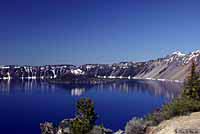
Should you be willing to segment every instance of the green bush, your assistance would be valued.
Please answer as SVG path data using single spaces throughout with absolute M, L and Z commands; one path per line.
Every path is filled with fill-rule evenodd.
M 88 133 L 91 129 L 90 125 L 89 120 L 85 119 L 77 119 L 79 118 L 75 119 L 75 120 L 71 122 L 70 126 L 71 132 L 73 134 L 84 134 Z
M 171 103 L 164 105 L 162 109 L 153 113 L 148 116 L 147 116 L 146 120 L 152 123 L 150 124 L 152 125 L 156 125 L 163 121 L 163 120 L 167 120 L 173 117 L 177 116 L 186 115 L 192 112 L 195 112 L 200 111 L 200 101 L 194 99 L 186 98 L 178 98 L 174 100 Z
M 175 116 L 184 115 L 192 112 L 196 112 L 200 110 L 200 101 L 188 98 L 179 98 L 181 99 L 176 99 L 170 104 L 164 106 L 163 109 L 163 113 L 166 118 L 170 118 Z
M 165 120 L 165 118 L 160 110 L 157 110 L 147 116 L 145 119 L 146 123 L 147 121 L 149 126 L 153 126 L 157 125 L 164 120 Z

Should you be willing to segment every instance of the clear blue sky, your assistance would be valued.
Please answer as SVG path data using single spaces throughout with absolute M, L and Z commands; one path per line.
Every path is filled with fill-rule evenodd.
M 200 48 L 200 0 L 1 0 L 0 5 L 0 64 L 29 64 L 33 65 L 54 64 L 69 63 L 77 65 L 87 63 L 110 63 L 122 61 L 142 61 L 163 56 L 177 50 L 184 52 L 189 52 Z

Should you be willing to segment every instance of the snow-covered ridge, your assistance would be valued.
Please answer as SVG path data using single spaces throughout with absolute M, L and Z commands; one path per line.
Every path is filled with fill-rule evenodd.
M 84 75 L 84 71 L 82 71 L 82 70 L 78 68 L 79 69 L 72 69 L 70 70 L 72 74 L 79 75 Z
M 194 60 L 195 62 L 196 58 L 200 55 L 200 50 L 196 50 L 196 51 L 186 54 L 183 53 L 179 51 L 176 51 L 171 54 L 166 56 L 164 59 L 164 61 L 171 63 L 171 62 L 178 61 L 178 62 L 183 64 L 187 64 L 192 60 Z
M 171 54 L 163 58 L 158 58 L 158 59 L 140 62 L 122 62 L 111 64 L 87 64 L 79 66 L 70 65 L 66 64 L 60 65 L 33 66 L 4 65 L 0 66 L 0 79 L 45 79 L 62 78 L 68 76 L 72 76 L 71 74 L 78 76 L 82 75 L 86 76 L 95 77 L 114 79 L 118 78 L 119 79 L 127 78 L 128 79 L 145 79 L 165 81 L 168 80 L 179 80 L 183 81 L 187 76 L 190 69 L 190 64 L 192 60 L 196 62 L 200 69 L 200 49 L 195 51 L 188 54 L 184 54 L 179 51 L 174 52 Z
M 61 77 L 68 74 L 80 75 L 84 75 L 85 72 L 79 68 L 75 66 L 71 65 L 56 65 L 38 66 L 20 66 L 10 65 L 6 66 L 2 65 L 1 67 L 0 65 L 0 79 L 8 80 L 13 79 L 23 79 L 21 80 L 28 79 L 52 79 L 56 78 Z
M 176 51 L 171 54 L 173 55 L 177 55 L 181 57 L 187 55 L 185 54 L 180 52 L 180 51 Z

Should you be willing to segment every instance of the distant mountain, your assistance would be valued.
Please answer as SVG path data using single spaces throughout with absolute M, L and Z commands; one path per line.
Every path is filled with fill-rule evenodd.
M 166 57 L 148 61 L 144 62 L 123 62 L 115 64 L 107 65 L 108 64 L 103 65 L 101 64 L 92 64 L 84 65 L 79 68 L 83 70 L 83 71 L 90 75 L 97 76 L 113 78 L 122 78 L 124 77 L 131 78 L 152 79 L 158 79 L 179 80 L 184 80 L 188 74 L 190 70 L 192 60 L 196 62 L 197 66 L 200 67 L 200 50 L 197 50 L 197 51 L 189 53 L 190 54 L 182 54 L 182 53 L 178 51 L 166 56 Z
M 150 60 L 145 62 L 123 62 L 111 64 L 88 64 L 82 65 L 78 67 L 73 65 L 58 65 L 36 66 L 17 66 L 13 65 L 5 66 L 0 66 L 0 79 L 38 79 L 36 78 L 45 79 L 62 78 L 74 75 L 75 76 L 85 76 L 89 77 L 108 78 L 126 78 L 133 79 L 131 78 L 138 79 L 157 79 L 164 80 L 162 79 L 175 80 L 184 80 L 187 76 L 190 70 L 191 64 L 193 60 L 197 64 L 199 70 L 200 68 L 200 50 L 197 50 L 188 54 L 184 54 L 178 51 L 166 56 L 167 57 L 159 58 L 154 60 Z

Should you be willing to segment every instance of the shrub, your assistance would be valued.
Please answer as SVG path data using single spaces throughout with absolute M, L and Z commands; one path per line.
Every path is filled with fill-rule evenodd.
M 179 99 L 175 99 L 175 100 L 171 102 L 173 103 L 164 106 L 163 108 L 163 112 L 164 116 L 168 119 L 175 116 L 183 115 L 188 114 L 192 112 L 196 112 L 200 110 L 200 101 L 194 99 L 186 98 L 180 98 Z
M 178 116 L 189 114 L 189 113 L 194 112 L 200 111 L 200 101 L 194 99 L 186 98 L 178 98 L 174 100 L 171 103 L 164 105 L 162 109 L 158 111 L 154 112 L 148 116 L 147 115 L 146 120 L 150 122 L 150 125 L 156 125 L 163 121 L 163 120 L 167 120 L 173 117 Z
M 165 117 L 163 115 L 161 110 L 159 109 L 157 109 L 157 110 L 150 114 L 145 118 L 145 121 L 148 122 L 149 127 L 150 126 L 154 126 L 158 124 L 164 120 L 165 120 Z
M 89 132 L 91 130 L 89 120 L 85 119 L 77 119 L 79 118 L 75 119 L 75 120 L 71 122 L 70 127 L 72 134 L 85 134 Z

